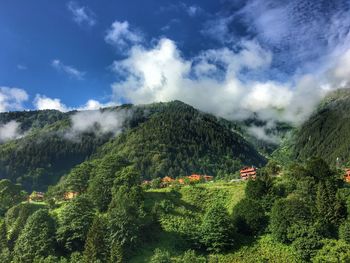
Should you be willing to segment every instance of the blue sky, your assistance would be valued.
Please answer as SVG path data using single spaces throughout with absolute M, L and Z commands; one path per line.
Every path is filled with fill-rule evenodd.
M 72 109 L 90 109 L 127 102 L 142 103 L 180 99 L 204 110 L 232 119 L 246 118 L 252 112 L 259 112 L 262 118 L 269 119 L 281 118 L 291 121 L 299 121 L 312 112 L 312 108 L 327 91 L 348 85 L 347 67 L 350 63 L 349 43 L 350 13 L 348 0 L 311 0 L 271 1 L 249 0 L 245 1 L 231 0 L 214 1 L 210 0 L 184 1 L 158 0 L 100 1 L 24 0 L 1 0 L 0 5 L 0 111 L 51 108 L 66 111 Z M 284 116 L 275 116 L 280 108 L 286 109 Z M 306 98 L 311 106 L 304 106 Z

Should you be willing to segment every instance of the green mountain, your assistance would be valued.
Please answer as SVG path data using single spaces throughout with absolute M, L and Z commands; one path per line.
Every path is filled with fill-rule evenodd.
M 315 112 L 296 132 L 295 136 L 293 136 L 293 140 L 295 140 L 294 149 L 294 157 L 298 159 L 306 159 L 313 156 L 317 156 L 322 158 L 332 165 L 335 165 L 338 158 L 339 162 L 345 163 L 349 162 L 350 156 L 350 92 L 348 89 L 339 90 L 328 95 L 321 103 Z
M 78 139 L 71 139 L 64 136 L 72 129 L 72 118 L 77 112 L 61 113 L 57 111 L 39 111 L 6 113 L 0 114 L 0 123 L 6 124 L 10 121 L 16 121 L 19 125 L 19 138 L 0 144 L 0 178 L 5 178 L 22 184 L 26 189 L 45 190 L 48 185 L 54 184 L 73 167 L 89 159 L 104 159 L 114 155 L 121 156 L 130 162 L 136 165 L 143 178 L 153 178 L 169 175 L 174 177 L 194 173 L 204 173 L 212 175 L 235 172 L 243 165 L 261 165 L 265 163 L 265 159 L 242 135 L 242 129 L 236 124 L 221 120 L 209 114 L 203 113 L 179 101 L 167 103 L 159 103 L 139 106 L 125 105 L 119 107 L 103 109 L 99 112 L 126 112 L 121 128 L 123 132 L 117 136 L 113 136 L 113 131 L 103 133 L 96 133 L 90 130 L 85 130 L 79 134 Z

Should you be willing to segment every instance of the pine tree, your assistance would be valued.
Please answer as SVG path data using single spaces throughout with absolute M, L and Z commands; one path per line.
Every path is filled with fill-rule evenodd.
M 85 245 L 84 255 L 84 262 L 88 263 L 92 263 L 100 261 L 101 262 L 107 262 L 108 254 L 108 243 L 106 239 L 107 229 L 107 225 L 104 219 L 98 216 L 96 216 L 91 227 L 90 228 L 87 237 Z
M 37 257 L 45 257 L 49 255 L 54 253 L 55 242 L 54 240 L 55 232 L 54 221 L 49 214 L 47 210 L 41 209 L 36 211 L 33 215 L 29 217 L 27 222 L 16 243 L 14 250 L 14 262 L 23 263 L 31 263 Z

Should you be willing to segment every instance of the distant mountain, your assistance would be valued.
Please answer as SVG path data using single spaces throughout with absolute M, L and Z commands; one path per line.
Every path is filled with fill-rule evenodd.
M 294 157 L 298 159 L 306 159 L 312 156 L 317 156 L 322 158 L 327 161 L 330 165 L 335 165 L 338 158 L 339 162 L 346 163 L 350 161 L 350 89 L 342 89 L 334 92 L 328 95 L 320 104 L 318 108 L 312 116 L 298 129 L 293 137 L 295 141 L 294 146 Z
M 220 172 L 227 173 L 235 172 L 243 165 L 261 165 L 265 163 L 265 159 L 242 135 L 242 130 L 238 124 L 223 120 L 197 110 L 190 106 L 178 101 L 136 106 L 126 105 L 101 110 L 111 112 L 123 110 L 128 111 L 128 116 L 124 118 L 121 129 L 122 133 L 115 137 L 112 132 L 97 134 L 91 131 L 83 131 L 77 140 L 68 139 L 65 135 L 72 127 L 72 118 L 77 112 L 62 113 L 57 111 L 37 111 L 4 113 L 0 114 L 0 124 L 6 124 L 12 121 L 18 124 L 18 138 L 4 142 L 0 146 L 0 178 L 7 178 L 13 181 L 22 183 L 26 189 L 45 190 L 49 184 L 54 184 L 73 167 L 90 158 L 99 159 L 116 154 L 121 155 L 137 166 L 144 178 L 151 178 L 169 175 L 173 176 L 186 175 L 190 173 L 204 173 L 215 175 Z

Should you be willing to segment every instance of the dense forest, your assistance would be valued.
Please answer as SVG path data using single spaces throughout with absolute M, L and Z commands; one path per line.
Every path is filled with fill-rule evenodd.
M 10 179 L 13 183 L 20 183 L 28 190 L 46 190 L 48 186 L 57 183 L 62 176 L 75 166 L 86 160 L 96 158 L 102 159 L 115 154 L 122 155 L 130 161 L 137 164 L 144 178 L 153 178 L 169 175 L 174 176 L 195 173 L 206 173 L 212 175 L 219 173 L 236 172 L 243 164 L 260 166 L 265 163 L 265 158 L 257 151 L 253 145 L 244 139 L 243 125 L 221 120 L 211 115 L 203 113 L 179 101 L 168 103 L 160 103 L 142 106 L 125 105 L 118 107 L 101 110 L 101 112 L 123 112 L 122 127 L 123 132 L 120 136 L 114 137 L 114 130 L 110 130 L 104 133 L 95 133 L 90 130 L 85 130 L 78 134 L 77 138 L 67 138 L 66 134 L 72 129 L 73 116 L 77 112 L 62 113 L 55 111 L 16 112 L 0 114 L 0 123 L 15 121 L 20 124 L 19 134 L 26 135 L 0 144 L 0 178 Z
M 111 126 L 114 130 L 103 131 L 100 123 L 93 123 L 93 129 L 85 129 L 71 137 L 66 135 L 73 130 L 76 112 L 62 113 L 55 111 L 16 112 L 0 114 L 0 120 L 4 124 L 14 121 L 19 123 L 18 138 L 2 142 L 0 149 L 0 261 L 20 263 L 111 262 L 151 263 L 226 262 L 350 262 L 350 187 L 343 179 L 345 162 L 336 165 L 329 156 L 339 154 L 344 160 L 348 156 L 343 148 L 334 146 L 327 156 L 321 155 L 323 145 L 346 137 L 337 133 L 324 133 L 332 121 L 340 121 L 329 113 L 347 103 L 346 94 L 336 93 L 326 99 L 305 126 L 295 129 L 286 124 L 279 124 L 277 129 L 285 138 L 275 152 L 267 156 L 276 147 L 252 138 L 247 132 L 249 125 L 265 125 L 253 119 L 245 122 L 231 122 L 199 111 L 179 101 L 136 106 L 128 105 L 91 112 L 83 117 L 106 113 L 108 118 L 116 113 L 124 115 L 119 126 Z M 238 170 L 247 165 L 259 167 L 256 179 L 240 180 Z M 212 181 L 192 181 L 185 178 L 192 173 L 214 176 Z M 303 139 L 322 135 L 323 141 L 313 145 L 314 152 L 307 152 L 311 144 L 305 143 Z M 183 179 L 164 184 L 165 176 Z M 318 133 L 316 124 L 322 126 L 322 133 Z M 32 190 L 43 190 L 43 194 Z

